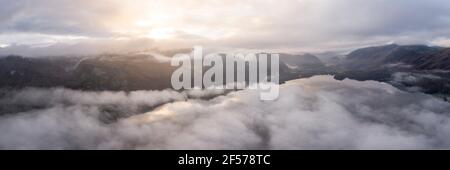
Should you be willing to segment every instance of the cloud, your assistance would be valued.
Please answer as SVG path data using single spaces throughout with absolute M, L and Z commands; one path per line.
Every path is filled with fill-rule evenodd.
M 95 93 L 55 89 L 42 90 L 32 89 L 12 93 L 5 92 L 1 95 L 3 104 L 35 106 L 30 110 L 20 113 L 4 115 L 0 119 L 0 148 L 7 149 L 215 149 L 448 149 L 450 145 L 448 137 L 450 133 L 450 121 L 448 113 L 450 104 L 425 94 L 403 92 L 387 84 L 371 81 L 362 82 L 351 80 L 338 81 L 329 76 L 317 76 L 312 78 L 295 80 L 281 86 L 279 99 L 271 102 L 260 101 L 258 91 L 244 90 L 210 99 L 194 99 L 184 100 L 187 93 L 181 94 L 177 92 L 135 92 L 131 94 L 103 92 Z M 114 122 L 104 123 L 98 117 L 104 104 L 118 107 L 142 104 L 151 105 L 165 103 L 171 100 L 176 102 L 164 104 L 151 111 L 125 117 Z M 120 114 L 127 113 L 129 109 Z
M 394 83 L 397 82 L 411 83 L 411 84 L 419 82 L 422 79 L 433 79 L 431 80 L 441 79 L 441 77 L 431 74 L 416 73 L 398 72 L 392 75 L 393 79 L 392 77 Z
M 444 93 L 450 86 L 447 85 L 449 81 L 446 76 L 445 71 L 437 70 L 432 71 L 412 72 L 397 72 L 392 74 L 389 83 L 403 90 L 414 92 L 421 92 L 429 94 L 432 94 L 440 96 L 445 100 L 449 96 Z
M 217 48 L 271 49 L 298 51 L 346 51 L 358 47 L 391 43 L 410 44 L 414 43 L 438 45 L 445 45 L 449 38 L 450 26 L 450 3 L 445 0 L 430 0 L 426 1 L 414 0 L 376 0 L 368 2 L 364 0 L 288 0 L 278 1 L 272 0 L 256 1 L 246 0 L 242 1 L 232 0 L 209 1 L 205 0 L 154 0 L 150 1 L 140 0 L 121 1 L 117 0 L 78 1 L 62 0 L 42 0 L 38 2 L 29 0 L 0 0 L 0 7 L 0 34 L 14 36 L 20 34 L 26 34 L 32 36 L 42 35 L 51 36 L 77 36 L 93 38 L 114 38 L 118 37 L 159 39 L 157 44 L 164 47 L 181 48 L 197 45 L 202 45 Z M 7 44 L 27 44 L 26 40 L 14 39 L 0 36 L 0 43 Z M 63 42 L 67 40 L 61 39 L 55 43 Z
M 58 38 L 56 40 L 48 39 L 50 41 L 43 44 L 36 44 L 22 45 L 14 44 L 6 47 L 0 50 L 0 56 L 14 55 L 18 55 L 30 57 L 37 57 L 60 56 L 88 56 L 104 54 L 122 54 L 133 53 L 141 51 L 146 51 L 151 50 L 155 48 L 154 42 L 152 39 L 144 38 L 101 38 L 97 39 L 85 38 L 76 38 L 70 41 L 67 41 L 63 43 L 54 43 Z
M 41 0 L 37 1 L 29 0 L 0 0 L 1 7 L 0 8 L 0 20 L 3 24 L 0 27 L 0 32 L 10 33 L 14 32 L 37 33 L 55 35 L 79 35 L 102 36 L 110 35 L 112 33 L 108 31 L 108 23 L 107 17 L 117 17 L 120 12 L 120 7 L 116 0 L 98 0 L 94 1 L 82 0 L 77 1 L 65 0 Z

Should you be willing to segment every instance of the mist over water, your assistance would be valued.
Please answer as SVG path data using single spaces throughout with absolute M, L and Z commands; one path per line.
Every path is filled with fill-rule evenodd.
M 171 90 L 161 91 L 107 92 L 85 92 L 59 88 L 49 89 L 38 89 L 32 88 L 16 91 L 3 91 L 0 100 L 1 107 L 22 108 L 18 110 L 11 109 L 9 114 L 4 112 L 0 117 L 0 149 L 7 149 L 446 149 L 450 148 L 450 141 L 447 137 L 450 133 L 450 104 L 432 96 L 420 93 L 413 93 L 401 91 L 387 84 L 373 81 L 335 80 L 330 76 L 317 76 L 307 79 L 294 80 L 280 86 L 280 98 L 275 101 L 260 101 L 258 91 L 248 90 L 237 91 L 213 98 L 203 99 L 198 96 L 213 96 L 224 93 L 219 91 L 176 92 Z

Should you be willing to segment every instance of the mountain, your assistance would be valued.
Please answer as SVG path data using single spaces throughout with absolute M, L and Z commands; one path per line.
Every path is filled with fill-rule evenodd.
M 158 90 L 171 88 L 171 76 L 176 67 L 169 66 L 170 57 L 164 57 L 174 53 L 147 52 L 120 54 L 114 54 L 85 57 L 54 57 L 32 58 L 17 56 L 0 57 L 0 88 L 47 87 L 64 87 L 81 90 L 105 90 L 122 91 L 145 90 Z M 296 55 L 280 53 L 280 83 L 290 80 L 318 75 L 331 74 L 337 79 L 348 78 L 358 80 L 372 80 L 389 83 L 401 89 L 439 95 L 450 96 L 450 48 L 432 47 L 418 45 L 402 46 L 394 44 L 390 45 L 364 48 L 356 50 L 343 57 L 335 57 L 336 64 L 325 64 L 317 57 L 311 54 Z M 184 54 L 190 51 L 184 49 Z M 203 68 L 205 72 L 208 67 Z M 246 69 L 246 76 L 249 70 Z
M 450 96 L 450 48 L 436 47 L 431 47 L 423 45 L 411 45 L 403 46 L 392 44 L 393 45 L 380 46 L 364 48 L 356 50 L 348 54 L 337 66 L 333 66 L 335 71 L 334 74 L 336 79 L 342 79 L 347 78 L 359 80 L 373 80 L 388 83 L 404 90 L 417 92 L 417 91 L 435 95 L 442 96 L 446 101 Z
M 17 88 L 29 86 L 42 87 L 46 87 L 58 85 L 62 85 L 66 82 L 70 81 L 71 73 L 68 69 L 70 65 L 74 65 L 78 62 L 79 58 L 60 57 L 40 59 L 20 57 L 21 56 L 9 56 L 5 57 L 0 57 L 0 80 L 1 78 L 0 85 L 2 87 L 17 87 Z
M 32 86 L 33 87 L 65 87 L 73 89 L 86 90 L 123 90 L 127 91 L 138 90 L 158 90 L 171 88 L 171 76 L 176 67 L 170 66 L 170 58 L 164 56 L 172 54 L 176 52 L 154 53 L 146 52 L 148 53 L 117 54 L 113 54 L 85 57 L 45 57 L 33 58 L 17 56 L 12 56 L 0 57 L 0 80 L 1 78 L 0 87 L 8 87 L 19 88 Z M 325 67 L 323 63 L 316 57 L 310 54 L 298 55 L 280 54 L 280 82 L 296 79 L 300 77 L 308 77 L 322 73 Z M 184 49 L 184 53 L 189 52 Z
M 106 55 L 84 58 L 57 57 L 41 58 L 28 58 L 17 56 L 9 56 L 0 58 L 0 87 L 10 87 L 17 88 L 33 86 L 34 87 L 66 87 L 74 89 L 87 90 L 123 90 L 127 91 L 136 90 L 142 90 L 165 89 L 171 87 L 170 78 L 174 68 L 168 63 L 161 62 L 149 55 L 144 55 L 138 54 L 136 55 Z
M 450 64 L 449 61 L 442 63 L 448 55 L 441 55 L 435 56 L 449 49 L 437 47 L 431 47 L 423 45 L 414 45 L 402 46 L 394 44 L 391 45 L 381 46 L 364 48 L 356 50 L 347 55 L 342 65 L 345 68 L 351 70 L 370 70 L 379 69 L 383 67 L 390 66 L 409 66 L 422 69 L 429 69 L 432 67 L 417 67 L 426 62 L 430 65 L 439 66 L 437 68 L 446 68 L 443 66 Z M 431 59 L 433 55 L 436 59 Z
M 342 69 L 355 71 L 356 70 L 376 70 L 390 68 L 404 69 L 406 68 L 418 70 L 450 70 L 450 48 L 437 47 L 433 47 L 422 45 L 411 45 L 403 46 L 392 44 L 393 45 L 380 46 L 364 48 L 356 50 L 350 53 L 341 61 L 340 66 Z
M 96 90 L 123 90 L 127 91 L 136 90 L 153 90 L 155 89 L 160 90 L 172 87 L 170 81 L 171 75 L 175 68 L 170 66 L 170 63 L 166 62 L 160 62 L 151 56 L 145 55 L 108 55 L 99 57 L 89 58 L 81 61 L 73 71 L 73 79 L 75 80 L 66 86 L 70 88 Z
M 280 53 L 280 78 L 283 82 L 289 80 L 301 78 L 305 78 L 317 75 L 331 74 L 333 72 L 316 56 L 311 54 L 305 53 L 307 54 L 299 54 L 299 55 Z
M 415 61 L 415 68 L 422 70 L 450 70 L 450 48 L 444 48 L 446 49 L 442 49 L 437 52 L 427 56 L 419 59 Z
M 284 53 L 280 54 L 280 62 L 282 62 L 291 67 L 295 67 L 300 68 L 300 67 L 307 68 L 320 67 L 324 67 L 324 65 L 321 60 L 317 57 L 311 54 L 296 55 L 288 54 L 282 54 Z

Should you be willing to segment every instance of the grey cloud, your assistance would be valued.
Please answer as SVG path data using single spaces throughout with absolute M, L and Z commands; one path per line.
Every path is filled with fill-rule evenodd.
M 422 79 L 441 79 L 441 77 L 430 74 L 416 73 L 398 72 L 392 75 L 394 83 L 395 82 L 399 82 L 412 83 L 416 83 Z
M 425 93 L 438 95 L 446 99 L 447 95 L 439 93 L 443 92 L 448 87 L 447 83 L 448 79 L 444 72 L 443 74 L 438 71 L 431 71 L 429 72 L 397 72 L 392 74 L 390 79 L 391 79 L 389 83 L 404 90 L 412 92 L 425 92 Z
M 209 2 L 199 1 L 167 1 L 166 7 L 170 7 L 174 11 L 164 8 L 161 15 L 170 16 L 171 12 L 181 13 L 183 17 L 178 19 L 174 27 L 176 34 L 175 39 L 164 43 L 169 44 L 196 45 L 200 44 L 216 47 L 225 47 L 259 49 L 281 49 L 311 51 L 325 50 L 346 51 L 353 48 L 394 42 L 402 44 L 431 44 L 447 40 L 450 30 L 450 3 L 445 0 L 373 0 L 369 1 L 363 0 L 286 0 L 282 1 L 226 1 Z M 132 25 L 130 19 L 139 19 L 139 15 L 132 12 L 142 13 L 153 12 L 148 9 L 137 9 L 123 5 L 128 3 L 137 6 L 145 1 L 134 0 L 126 3 L 119 1 L 99 1 L 41 0 L 37 2 L 29 0 L 0 0 L 0 19 L 3 23 L 0 27 L 0 32 L 9 33 L 23 32 L 56 35 L 78 35 L 92 37 L 102 36 L 106 37 L 123 36 L 128 35 L 116 35 L 106 21 L 112 18 L 125 18 L 123 25 Z M 200 33 L 191 34 L 179 27 L 188 26 L 201 26 L 203 34 L 214 33 L 218 28 L 233 32 L 233 35 L 213 40 L 204 37 Z M 208 17 L 204 18 L 193 14 L 202 14 L 207 9 L 215 9 Z M 144 29 L 148 31 L 151 27 Z M 159 3 L 163 1 L 154 1 Z
M 0 118 L 0 147 L 11 149 L 25 148 L 78 149 L 446 149 L 450 148 L 450 141 L 448 137 L 450 130 L 449 116 L 450 104 L 425 94 L 403 92 L 387 84 L 372 81 L 360 82 L 352 80 L 337 81 L 330 76 L 317 76 L 312 78 L 292 81 L 281 86 L 280 99 L 270 102 L 260 101 L 258 91 L 245 90 L 231 93 L 208 100 L 195 99 L 181 100 L 163 105 L 149 112 L 121 119 L 115 123 L 105 124 L 98 120 L 99 105 L 106 103 L 120 104 L 122 99 L 126 102 L 151 102 L 159 97 L 158 92 L 147 93 L 137 92 L 139 99 L 119 93 L 114 98 L 104 95 L 90 96 L 85 92 L 70 91 L 70 95 L 53 90 L 45 90 L 45 92 L 24 91 L 9 96 L 4 94 L 3 98 L 16 104 L 47 103 L 48 107 L 36 109 L 18 114 L 5 115 Z M 162 96 L 179 96 L 181 94 L 164 92 Z M 49 100 L 41 100 L 45 96 L 49 96 Z M 39 97 L 33 98 L 30 94 L 35 94 Z
M 302 0 L 300 1 L 284 1 L 285 3 L 272 4 L 271 11 L 265 19 L 264 25 L 258 26 L 254 26 L 246 33 L 247 41 L 239 41 L 243 37 L 231 37 L 225 41 L 226 45 L 241 47 L 258 48 L 279 48 L 313 50 L 348 50 L 352 48 L 392 42 L 403 44 L 428 44 L 438 38 L 448 38 L 450 22 L 450 3 L 444 0 L 434 0 L 428 1 L 412 0 L 395 0 L 397 1 L 383 0 L 366 1 L 364 0 L 346 0 L 342 1 L 326 0 Z M 241 26 L 251 25 L 242 23 Z
M 1 0 L 0 3 L 0 20 L 3 24 L 0 27 L 0 32 L 7 33 L 22 32 L 48 34 L 71 35 L 80 35 L 103 36 L 111 35 L 111 34 L 101 20 L 107 16 L 112 16 L 119 11 L 112 5 L 115 1 L 92 1 L 80 0 L 76 1 L 66 0 Z
M 12 45 L 2 49 L 0 49 L 0 56 L 11 55 L 19 55 L 31 57 L 54 56 L 69 56 L 67 55 L 84 56 L 97 55 L 106 53 L 109 54 L 111 53 L 116 54 L 124 54 L 132 52 L 136 52 L 149 50 L 155 48 L 155 43 L 152 39 L 144 38 L 118 39 L 112 38 L 101 38 L 97 39 L 88 39 L 74 40 L 74 42 L 60 43 L 53 44 L 48 46 L 39 47 L 35 47 L 32 45 Z

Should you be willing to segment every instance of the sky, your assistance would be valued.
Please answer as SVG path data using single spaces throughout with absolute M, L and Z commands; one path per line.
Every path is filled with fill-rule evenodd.
M 187 48 L 198 45 L 213 49 L 246 49 L 308 52 L 346 51 L 360 47 L 393 43 L 404 44 L 420 44 L 450 46 L 450 1 L 444 0 L 287 0 L 126 0 L 0 0 L 0 49 L 0 54 L 11 53 L 20 53 L 31 55 L 37 53 L 43 55 L 70 53 L 90 53 L 145 50 L 155 48 L 169 49 L 180 48 Z

